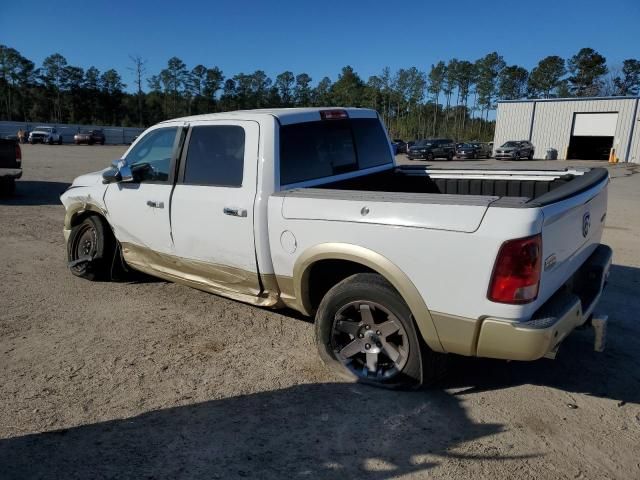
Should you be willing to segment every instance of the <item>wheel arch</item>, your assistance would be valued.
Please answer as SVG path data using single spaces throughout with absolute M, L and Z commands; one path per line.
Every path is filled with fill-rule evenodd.
M 380 254 L 367 248 L 351 244 L 337 243 L 325 243 L 316 245 L 308 249 L 299 256 L 294 266 L 293 277 L 293 292 L 297 302 L 298 308 L 304 314 L 311 315 L 315 311 L 314 302 L 317 298 L 312 291 L 314 269 L 321 265 L 327 265 L 327 262 L 333 262 L 333 266 L 340 265 L 349 266 L 347 274 L 342 276 L 340 281 L 353 273 L 372 272 L 379 274 L 395 288 L 407 304 L 414 318 L 422 337 L 431 349 L 438 352 L 444 352 L 436 330 L 435 325 L 427 306 L 414 284 L 402 270 L 387 258 Z
M 90 215 L 95 215 L 100 217 L 113 233 L 113 230 L 106 218 L 106 212 L 100 207 L 91 203 L 78 202 L 67 207 L 65 215 L 63 232 L 64 232 L 65 241 L 68 241 L 72 228 L 77 225 Z

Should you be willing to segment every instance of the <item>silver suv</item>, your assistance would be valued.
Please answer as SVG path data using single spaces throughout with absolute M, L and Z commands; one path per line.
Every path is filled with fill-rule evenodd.
M 494 158 L 499 159 L 517 160 L 524 159 L 533 160 L 535 149 L 531 142 L 524 140 L 522 141 L 508 141 L 496 149 Z

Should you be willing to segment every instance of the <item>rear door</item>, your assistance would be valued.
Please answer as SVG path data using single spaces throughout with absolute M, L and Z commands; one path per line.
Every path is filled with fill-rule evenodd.
M 443 157 L 442 142 L 441 140 L 434 140 L 432 149 L 434 157 Z
M 173 193 L 171 207 L 171 223 L 176 256 L 183 260 L 183 273 L 188 273 L 190 279 L 220 289 L 255 295 L 260 292 L 254 240 L 254 204 L 256 193 L 259 132 L 259 123 L 251 121 L 201 121 L 191 123 L 182 156 L 176 185 Z

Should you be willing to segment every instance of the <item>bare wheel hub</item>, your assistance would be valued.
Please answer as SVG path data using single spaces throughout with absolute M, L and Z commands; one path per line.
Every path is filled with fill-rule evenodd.
M 83 225 L 77 233 L 73 241 L 71 251 L 71 260 L 74 261 L 84 258 L 88 258 L 92 257 L 96 254 L 97 242 L 97 231 L 91 225 Z

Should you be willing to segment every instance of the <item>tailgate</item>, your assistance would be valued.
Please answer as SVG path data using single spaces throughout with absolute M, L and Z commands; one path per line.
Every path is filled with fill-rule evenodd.
M 0 168 L 17 168 L 18 166 L 16 162 L 16 143 L 12 140 L 0 139 Z
M 607 208 L 607 192 L 608 178 L 592 187 L 573 196 L 542 207 L 543 216 L 542 239 L 543 250 L 542 263 L 542 274 L 538 301 L 545 301 L 566 282 L 593 252 L 600 243 L 604 227 Z

